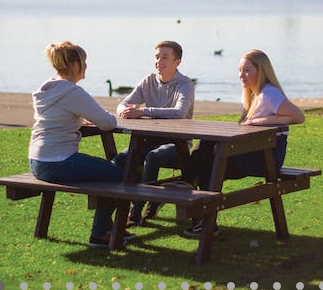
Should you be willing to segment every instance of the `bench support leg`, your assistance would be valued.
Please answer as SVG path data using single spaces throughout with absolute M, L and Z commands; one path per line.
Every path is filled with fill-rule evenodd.
M 38 216 L 37 223 L 34 235 L 36 237 L 43 238 L 47 238 L 48 229 L 51 215 L 52 211 L 52 208 L 55 196 L 55 192 L 49 191 L 47 192 L 43 192 L 42 198 L 41 202 Z
M 276 235 L 278 239 L 283 239 L 288 238 L 289 235 L 287 225 L 284 209 L 282 200 L 281 196 L 275 196 L 277 197 L 270 198 L 270 202 L 276 231 Z
M 199 240 L 199 244 L 197 252 L 196 260 L 196 264 L 200 265 L 204 262 L 205 262 L 210 259 L 214 227 L 215 223 L 214 223 L 216 216 L 216 211 L 215 207 L 211 214 L 210 213 L 205 215 L 202 220 L 202 229 Z
M 117 209 L 111 238 L 110 239 L 109 248 L 111 251 L 116 250 L 122 250 L 124 246 L 124 236 L 127 219 L 130 206 L 130 202 L 123 200 L 117 200 L 116 203 L 117 205 Z

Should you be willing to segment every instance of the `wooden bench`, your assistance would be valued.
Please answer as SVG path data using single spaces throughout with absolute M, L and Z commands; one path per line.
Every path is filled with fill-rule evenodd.
M 287 224 L 280 221 L 286 221 L 285 214 L 282 205 L 281 195 L 310 188 L 310 177 L 321 175 L 321 170 L 315 169 L 284 167 L 279 172 L 277 180 L 224 194 L 215 192 L 192 190 L 141 184 L 114 184 L 106 182 L 86 182 L 54 184 L 38 180 L 29 173 L 0 178 L 0 184 L 6 186 L 7 197 L 13 200 L 24 199 L 42 194 L 42 198 L 35 233 L 36 237 L 46 238 L 56 190 L 57 191 L 70 192 L 84 194 L 88 194 L 91 204 L 109 202 L 113 201 L 118 207 L 118 202 L 122 201 L 137 200 L 176 204 L 177 209 L 177 216 L 181 219 L 195 217 L 203 218 L 203 229 L 200 239 L 196 258 L 196 262 L 200 264 L 208 259 L 210 255 L 214 222 L 216 211 L 218 211 L 260 200 L 269 198 L 272 205 L 272 211 L 276 229 L 277 238 L 288 238 Z M 274 210 L 277 202 L 281 202 L 281 211 Z M 116 228 L 123 236 L 124 228 Z M 261 187 L 261 193 L 259 193 L 259 187 Z
M 140 184 L 131 184 L 99 182 L 48 183 L 37 179 L 30 173 L 25 173 L 6 177 L 0 178 L 0 184 L 6 186 L 7 198 L 14 200 L 24 199 L 42 194 L 41 202 L 34 237 L 46 238 L 56 191 L 84 194 L 88 194 L 92 202 L 100 204 L 113 202 L 116 206 L 123 205 L 125 201 L 135 200 L 168 203 L 175 204 L 177 208 L 177 213 L 183 218 L 200 217 L 203 221 L 203 231 L 200 237 L 196 259 L 197 265 L 209 259 L 210 255 L 216 207 L 221 195 L 220 193 L 168 187 Z M 115 232 L 123 237 L 125 225 L 119 225 Z M 120 248 L 118 244 L 113 250 Z
M 277 181 L 273 182 L 273 181 L 263 183 L 262 182 L 255 186 L 230 192 L 225 194 L 221 193 L 220 200 L 218 200 L 216 210 L 219 211 L 265 199 L 269 199 L 271 204 L 273 219 L 275 224 L 277 239 L 286 239 L 289 235 L 281 196 L 285 194 L 310 188 L 310 178 L 321 174 L 322 173 L 320 169 L 312 169 L 292 167 L 282 167 L 278 173 Z M 159 180 L 153 184 L 157 185 L 166 181 L 179 180 L 181 177 L 175 177 L 164 180 Z
M 321 169 L 313 169 L 290 167 L 282 167 L 280 170 L 276 181 L 270 181 L 258 184 L 252 187 L 230 192 L 222 195 L 221 202 L 217 204 L 217 211 L 228 209 L 237 206 L 269 198 L 271 205 L 272 213 L 276 231 L 276 235 L 278 239 L 285 239 L 289 236 L 283 204 L 281 196 L 288 193 L 295 192 L 310 188 L 310 178 L 316 176 L 321 175 Z
M 321 175 L 321 170 L 319 169 L 309 169 L 305 168 L 289 167 L 282 167 L 279 172 L 279 178 L 283 179 L 284 180 L 291 179 L 296 180 L 303 179 L 307 179 L 310 177 Z

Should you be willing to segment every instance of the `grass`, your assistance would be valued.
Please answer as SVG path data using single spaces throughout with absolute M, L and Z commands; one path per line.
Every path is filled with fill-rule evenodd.
M 20 201 L 11 201 L 5 198 L 5 188 L 0 186 L 0 221 L 1 227 L 0 254 L 0 282 L 4 283 L 7 289 L 18 289 L 21 282 L 27 282 L 30 289 L 43 289 L 43 283 L 47 281 L 51 283 L 51 289 L 65 289 L 66 282 L 74 282 L 74 289 L 89 289 L 89 284 L 92 280 L 98 285 L 98 289 L 112 289 L 112 282 L 120 283 L 120 289 L 134 289 L 137 282 L 143 283 L 143 289 L 158 289 L 158 283 L 165 282 L 168 289 L 180 289 L 183 282 L 189 283 L 191 290 L 204 289 L 205 282 L 211 282 L 213 289 L 227 289 L 227 282 L 234 282 L 237 289 L 249 289 L 250 282 L 257 282 L 260 289 L 273 289 L 273 283 L 279 281 L 284 289 L 296 289 L 295 284 L 300 281 L 304 283 L 306 289 L 319 289 L 319 284 L 323 279 L 323 201 L 322 197 L 323 187 L 322 177 L 312 178 L 310 189 L 283 196 L 288 226 L 291 236 L 287 241 L 276 241 L 269 202 L 264 200 L 257 204 L 250 204 L 220 212 L 218 221 L 221 228 L 221 234 L 214 240 L 211 261 L 197 268 L 193 263 L 197 244 L 197 239 L 188 239 L 182 234 L 185 224 L 178 224 L 174 222 L 175 208 L 171 205 L 165 206 L 159 213 L 159 217 L 151 222 L 148 227 L 133 230 L 139 237 L 122 252 L 109 253 L 103 250 L 89 249 L 87 245 L 92 223 L 93 211 L 87 210 L 87 200 L 85 196 L 58 193 L 56 198 L 47 240 L 34 238 L 33 233 L 38 212 L 40 198 L 36 197 Z M 307 120 L 305 124 L 291 126 L 286 165 L 314 168 L 323 168 L 321 135 L 323 125 L 322 110 L 306 112 Z M 30 129 L 0 130 L 0 176 L 4 176 L 28 171 L 27 151 L 30 134 Z M 104 156 L 100 138 L 83 138 L 80 151 L 99 156 Z M 256 180 L 248 178 L 237 181 L 225 181 L 224 191 L 245 186 Z M 128 136 L 117 136 L 118 151 L 127 146 L 129 140 Z M 217 116 L 203 119 L 236 121 L 238 116 Z M 172 172 L 164 169 L 161 175 L 166 176 Z

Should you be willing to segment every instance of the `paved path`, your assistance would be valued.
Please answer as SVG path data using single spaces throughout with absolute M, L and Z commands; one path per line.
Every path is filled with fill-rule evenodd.
M 33 125 L 33 112 L 31 94 L 15 93 L 0 93 L 0 128 L 30 127 Z M 236 103 L 204 101 L 195 101 L 194 116 L 209 116 L 213 115 L 236 114 L 240 114 L 240 105 Z M 323 98 L 318 98 L 316 99 L 292 99 L 293 102 L 303 109 L 307 109 L 323 107 Z M 114 97 L 100 97 L 95 99 L 106 109 L 110 112 L 114 113 L 118 104 L 123 99 Z

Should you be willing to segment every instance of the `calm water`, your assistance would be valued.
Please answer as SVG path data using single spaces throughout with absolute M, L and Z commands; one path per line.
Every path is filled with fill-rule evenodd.
M 184 53 L 182 63 L 179 68 L 182 73 L 198 80 L 196 87 L 196 99 L 231 101 L 238 102 L 240 98 L 240 85 L 238 79 L 237 67 L 239 59 L 245 51 L 255 48 L 265 51 L 270 57 L 283 87 L 289 97 L 314 97 L 323 96 L 323 62 L 322 58 L 323 46 L 323 1 L 317 0 L 224 0 L 179 0 L 175 1 L 125 0 L 64 1 L 30 0 L 0 0 L 0 91 L 17 92 L 30 92 L 36 89 L 42 81 L 54 74 L 43 52 L 47 43 L 68 40 L 78 43 L 86 49 L 88 55 L 86 79 L 79 83 L 93 95 L 106 96 L 108 91 L 106 79 L 110 78 L 114 86 L 124 85 L 133 86 L 148 73 L 153 71 L 154 63 L 153 56 L 155 43 L 165 39 L 177 40 L 183 47 Z M 223 49 L 223 54 L 219 56 L 214 55 L 214 50 Z M 181 23 L 176 23 L 179 18 Z

